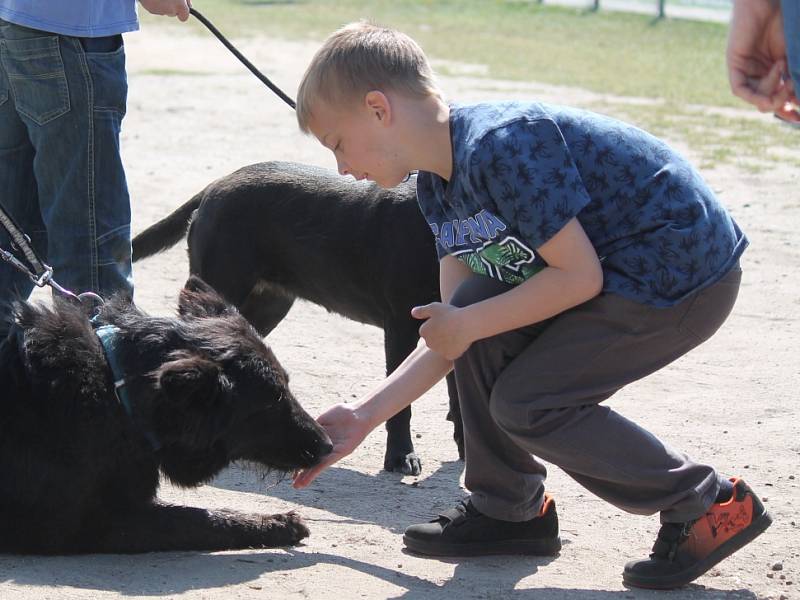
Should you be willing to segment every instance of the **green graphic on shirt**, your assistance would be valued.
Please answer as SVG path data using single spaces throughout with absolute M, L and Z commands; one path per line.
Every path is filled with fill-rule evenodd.
M 493 277 L 511 285 L 516 285 L 528 279 L 543 268 L 532 264 L 535 257 L 535 253 L 514 237 L 509 236 L 498 242 L 487 242 L 483 247 L 473 250 L 466 250 L 454 255 L 463 262 L 474 272 L 481 275 Z

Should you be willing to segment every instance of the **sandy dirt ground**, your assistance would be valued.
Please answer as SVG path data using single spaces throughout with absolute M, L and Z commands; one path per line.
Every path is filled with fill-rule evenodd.
M 657 517 L 632 517 L 588 494 L 554 466 L 550 469 L 549 488 L 558 500 L 564 546 L 559 558 L 494 557 L 463 560 L 428 560 L 404 553 L 400 534 L 407 525 L 426 520 L 467 494 L 446 414 L 446 389 L 439 385 L 415 404 L 412 428 L 424 472 L 417 478 L 381 472 L 384 432 L 376 430 L 357 452 L 329 470 L 308 489 L 295 492 L 287 481 L 267 481 L 234 467 L 206 486 L 186 492 L 164 483 L 161 496 L 176 503 L 267 512 L 296 509 L 306 517 L 313 535 L 303 545 L 291 549 L 54 558 L 0 557 L 0 599 L 181 598 L 193 599 L 270 598 L 538 599 L 603 600 L 614 598 L 778 599 L 799 597 L 800 559 L 798 468 L 800 462 L 798 326 L 800 303 L 797 266 L 800 262 L 800 171 L 778 166 L 755 176 L 727 166 L 704 173 L 746 231 L 752 243 L 743 260 L 745 276 L 740 298 L 729 321 L 711 341 L 662 371 L 621 391 L 609 404 L 673 445 L 729 474 L 744 475 L 764 499 L 776 522 L 763 536 L 687 588 L 666 594 L 624 588 L 620 573 L 626 560 L 646 556 L 658 529 Z M 123 150 L 134 206 L 134 228 L 137 232 L 176 207 L 215 178 L 250 163 L 278 158 L 333 167 L 332 157 L 312 139 L 299 135 L 292 112 L 250 75 L 211 36 L 191 36 L 176 25 L 127 35 L 130 82 L 129 112 L 124 127 Z M 298 303 L 268 341 L 291 375 L 294 393 L 314 416 L 335 402 L 353 400 L 379 382 L 383 374 L 382 331 L 345 320 L 308 303 Z M 468 65 L 462 75 L 442 80 L 449 96 L 464 100 L 507 97 L 534 98 L 592 108 L 608 98 L 580 90 L 477 79 Z M 136 266 L 137 302 L 152 313 L 170 314 L 189 270 L 184 245 Z M 291 94 L 316 45 L 250 38 L 240 44 L 243 51 Z M 766 118 L 742 109 L 741 118 Z

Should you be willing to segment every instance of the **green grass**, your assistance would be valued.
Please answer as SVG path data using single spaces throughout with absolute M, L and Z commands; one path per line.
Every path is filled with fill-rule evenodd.
M 605 103 L 609 113 L 628 119 L 658 135 L 682 138 L 701 154 L 706 163 L 739 161 L 767 155 L 774 144 L 796 146 L 798 134 L 776 125 L 748 120 L 744 123 L 729 117 L 706 117 L 689 105 L 745 108 L 729 91 L 724 61 L 727 27 L 723 24 L 674 19 L 656 21 L 649 16 L 610 12 L 594 12 L 544 5 L 525 0 L 195 0 L 195 6 L 227 35 L 237 37 L 257 34 L 293 39 L 306 39 L 316 43 L 342 24 L 364 17 L 400 29 L 415 38 L 432 58 L 486 66 L 485 77 L 571 86 L 614 95 L 659 99 L 655 106 L 645 108 L 625 103 Z M 734 133 L 721 143 L 713 128 L 729 126 Z M 146 16 L 148 26 L 166 21 Z M 750 161 L 749 168 L 760 169 L 758 158 Z M 203 26 L 196 22 L 189 25 L 200 33 Z
M 491 0 L 319 0 L 296 1 L 243 0 L 197 0 L 194 5 L 225 32 L 238 36 L 258 33 L 319 41 L 340 25 L 361 18 L 368 18 L 402 30 L 415 38 L 432 57 L 462 62 L 487 64 L 489 77 L 516 80 L 531 80 L 629 96 L 661 97 L 671 101 L 725 105 L 737 105 L 729 92 L 724 67 L 725 25 L 679 20 L 654 21 L 651 17 L 621 13 L 593 12 L 542 5 L 535 2 Z
M 591 108 L 636 124 L 654 134 L 682 140 L 700 156 L 700 169 L 712 168 L 719 164 L 734 164 L 753 174 L 768 170 L 778 161 L 800 169 L 800 154 L 797 150 L 800 139 L 800 132 L 777 122 L 765 123 L 755 119 L 734 117 L 714 111 L 713 107 L 693 106 L 678 106 L 665 102 L 649 106 L 612 102 L 595 105 Z

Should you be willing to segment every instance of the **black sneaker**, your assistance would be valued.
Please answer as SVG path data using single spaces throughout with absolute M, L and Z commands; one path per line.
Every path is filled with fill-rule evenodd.
M 561 548 L 555 502 L 549 494 L 545 494 L 545 500 L 539 515 L 527 521 L 513 522 L 494 519 L 479 512 L 468 499 L 453 508 L 439 515 L 437 519 L 425 524 L 413 525 L 406 530 L 403 539 L 406 547 L 416 553 L 435 556 L 471 556 L 505 554 L 541 555 L 546 556 L 557 554 Z
M 693 521 L 682 523 L 664 523 L 661 528 L 649 559 L 629 562 L 624 568 L 623 582 L 631 586 L 655 589 L 672 589 L 689 583 L 707 571 L 722 560 L 751 541 L 770 526 L 772 520 L 761 502 L 744 480 L 737 478 L 731 480 L 734 484 L 732 497 L 726 501 L 715 503 L 705 515 Z

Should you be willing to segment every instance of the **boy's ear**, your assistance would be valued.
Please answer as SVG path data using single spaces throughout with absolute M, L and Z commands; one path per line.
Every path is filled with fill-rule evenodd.
M 180 293 L 178 304 L 179 315 L 183 318 L 190 317 L 202 318 L 207 317 L 218 317 L 236 310 L 209 285 L 197 276 L 190 276 Z
M 392 109 L 390 100 L 383 92 L 376 90 L 372 90 L 367 93 L 365 97 L 365 105 L 376 119 L 385 125 L 390 122 L 392 115 Z

